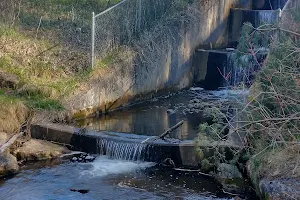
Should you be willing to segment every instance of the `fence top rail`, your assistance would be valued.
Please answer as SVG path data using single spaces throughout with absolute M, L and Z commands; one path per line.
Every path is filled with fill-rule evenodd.
M 126 2 L 127 1 L 129 0 L 122 0 L 122 1 L 109 8 L 98 14 L 93 17 L 95 18 L 104 14 L 110 11 L 116 7 Z

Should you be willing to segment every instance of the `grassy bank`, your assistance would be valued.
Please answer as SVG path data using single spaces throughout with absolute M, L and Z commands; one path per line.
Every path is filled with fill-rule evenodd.
M 30 110 L 41 111 L 45 110 L 63 112 L 64 108 L 62 100 L 73 92 L 89 79 L 99 73 L 99 69 L 106 65 L 108 61 L 100 62 L 99 67 L 91 71 L 89 60 L 89 51 L 91 12 L 100 12 L 114 4 L 119 2 L 119 0 L 106 1 L 106 0 L 89 1 L 83 0 L 48 0 L 43 2 L 35 0 L 24 1 L 18 0 L 11 0 L 0 3 L 0 72 L 1 78 L 0 91 L 1 110 L 0 131 L 11 133 L 15 131 L 26 119 Z M 6 84 L 10 76 L 16 77 L 16 84 L 10 85 Z

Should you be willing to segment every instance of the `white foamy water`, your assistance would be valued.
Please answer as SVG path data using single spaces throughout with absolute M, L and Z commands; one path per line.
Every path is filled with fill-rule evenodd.
M 131 172 L 138 170 L 145 169 L 147 168 L 155 165 L 155 163 L 147 162 L 138 162 L 119 160 L 112 160 L 105 156 L 101 156 L 95 159 L 95 161 L 91 163 L 89 163 L 92 167 L 81 172 L 81 175 L 84 176 L 98 177 L 111 175 L 115 174 L 119 174 Z

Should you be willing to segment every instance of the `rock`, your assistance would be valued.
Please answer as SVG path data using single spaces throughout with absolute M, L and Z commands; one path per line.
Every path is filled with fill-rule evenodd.
M 195 104 L 191 103 L 189 104 L 188 105 L 189 110 L 190 109 L 194 107 L 194 105 Z
M 86 153 L 82 153 L 76 157 L 75 155 L 71 160 L 71 162 L 90 162 L 94 161 L 96 157 L 89 155 Z
M 15 150 L 14 153 L 18 160 L 32 161 L 33 160 L 43 160 L 55 158 L 61 156 L 61 155 L 66 153 L 70 153 L 70 150 L 69 150 L 65 147 L 54 144 L 50 142 L 41 140 L 31 139 L 23 144 L 23 146 Z
M 0 156 L 0 177 L 3 176 L 15 173 L 17 172 L 19 168 L 18 163 L 16 157 L 15 157 L 11 154 L 7 152 L 5 152 L 1 155 Z
M 176 167 L 174 162 L 171 158 L 167 158 L 163 160 L 162 165 L 164 167 L 168 167 L 172 168 Z
M 95 160 L 95 158 L 96 157 L 92 156 L 89 155 L 85 157 L 85 161 L 87 162 L 91 162 Z
M 227 179 L 242 178 L 242 174 L 241 173 L 236 166 L 230 164 L 222 163 L 218 166 L 217 170 L 217 174 L 219 178 L 223 179 Z
M 169 114 L 174 114 L 176 112 L 172 109 L 168 109 L 167 112 Z
M 260 181 L 260 188 L 263 194 L 269 197 L 269 199 L 277 200 L 284 199 L 286 200 L 299 199 L 300 195 L 300 185 L 299 178 L 277 178 L 279 179 L 265 180 Z
M 75 162 L 79 159 L 77 157 L 73 157 L 71 160 L 73 162 Z
M 17 76 L 13 74 L 8 73 L 0 70 L 0 87 L 7 88 L 16 88 L 20 81 L 18 76 Z
M 201 108 L 201 104 L 199 103 L 195 103 L 194 106 L 195 109 L 197 109 Z
M 8 138 L 7 134 L 4 132 L 0 132 L 0 147 L 7 142 Z
M 193 91 L 200 91 L 204 90 L 204 88 L 198 87 L 191 87 L 190 90 Z
M 82 194 L 85 194 L 89 192 L 91 190 L 87 189 L 78 189 L 70 188 L 70 191 L 74 192 L 78 192 Z

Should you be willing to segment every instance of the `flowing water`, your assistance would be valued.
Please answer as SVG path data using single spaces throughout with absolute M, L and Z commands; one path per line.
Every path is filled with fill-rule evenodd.
M 70 199 L 74 200 L 107 199 L 174 199 L 193 199 L 197 200 L 222 199 L 232 199 L 230 195 L 223 193 L 219 184 L 215 182 L 212 178 L 199 175 L 197 172 L 183 172 L 166 169 L 159 167 L 153 163 L 145 162 L 137 162 L 117 160 L 113 160 L 103 156 L 99 156 L 93 163 L 74 163 L 67 161 L 55 161 L 44 163 L 27 164 L 20 173 L 12 178 L 5 180 L 0 180 L 0 199 L 5 200 L 66 200 Z
M 157 164 L 143 161 L 149 155 L 149 145 L 138 143 L 128 143 L 120 141 L 98 140 L 99 156 L 92 163 L 73 163 L 68 160 L 55 160 L 51 162 L 27 163 L 17 175 L 0 180 L 0 199 L 7 200 L 63 200 L 70 199 L 74 200 L 105 199 L 191 199 L 197 200 L 220 199 L 233 199 L 234 195 L 230 195 L 224 191 L 220 183 L 208 176 L 204 176 L 195 171 L 183 171 L 167 168 Z M 200 88 L 192 88 L 187 90 L 138 104 L 133 107 L 114 112 L 109 115 L 83 121 L 77 123 L 90 128 L 127 133 L 116 133 L 127 137 L 143 139 L 149 137 L 146 135 L 158 135 L 181 120 L 186 120 L 182 126 L 170 136 L 181 139 L 192 139 L 197 136 L 199 123 L 203 120 L 203 112 L 189 104 L 194 101 L 213 102 L 226 105 L 231 102 L 241 101 L 247 95 L 247 91 L 239 90 L 204 91 Z M 248 199 L 256 199 L 252 196 L 254 192 L 247 185 L 240 188 L 238 195 Z M 140 136 L 135 134 L 142 134 L 147 136 Z

